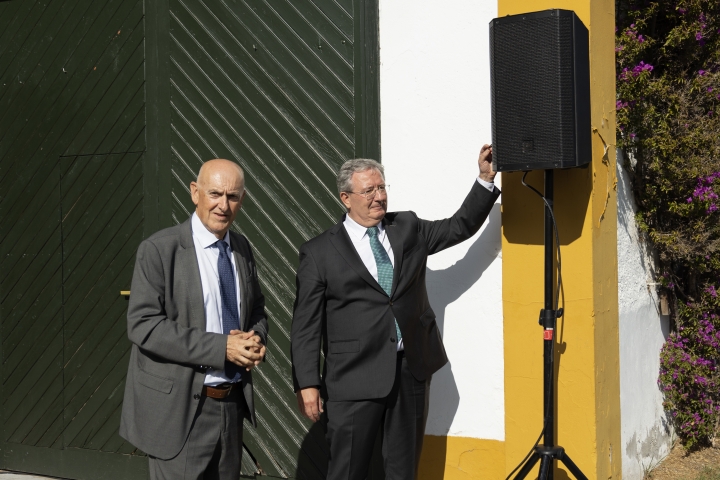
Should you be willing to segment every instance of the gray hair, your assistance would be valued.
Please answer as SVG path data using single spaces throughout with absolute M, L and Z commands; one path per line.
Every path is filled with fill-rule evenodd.
M 352 192 L 352 178 L 353 174 L 369 170 L 375 170 L 379 172 L 384 182 L 384 167 L 378 162 L 371 159 L 359 158 L 348 160 L 343 164 L 338 172 L 336 181 L 339 194 L 345 192 Z

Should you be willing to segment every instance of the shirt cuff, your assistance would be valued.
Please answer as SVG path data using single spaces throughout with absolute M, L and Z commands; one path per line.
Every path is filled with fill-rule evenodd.
M 477 182 L 485 188 L 491 192 L 494 192 L 495 184 L 492 182 L 487 182 L 483 180 L 478 176 L 477 178 Z

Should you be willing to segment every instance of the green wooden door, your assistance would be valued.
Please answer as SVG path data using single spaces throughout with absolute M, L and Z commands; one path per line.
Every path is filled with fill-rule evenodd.
M 143 234 L 145 174 L 144 27 L 143 3 L 137 0 L 94 0 L 52 1 L 13 0 L 0 3 L 0 177 L 3 187 L 0 205 L 0 468 L 75 478 L 146 478 L 147 459 L 116 435 L 129 346 L 125 332 L 126 299 L 120 296 L 120 289 L 128 289 L 135 250 Z
M 210 2 L 199 0 L 170 0 L 156 3 L 156 10 L 148 13 L 148 25 L 167 26 L 167 37 L 148 38 L 148 50 L 158 52 L 156 59 L 148 57 L 149 91 L 158 91 L 148 112 L 157 112 L 157 117 L 148 116 L 148 131 L 157 131 L 157 148 L 161 171 L 170 173 L 161 180 L 160 204 L 170 213 L 169 225 L 185 221 L 193 210 L 187 187 L 204 161 L 216 157 L 233 159 L 245 167 L 247 198 L 233 228 L 249 237 L 258 262 L 260 281 L 266 297 L 270 328 L 267 361 L 254 371 L 258 429 L 245 425 L 243 473 L 316 480 L 325 477 L 327 458 L 323 430 L 300 417 L 292 387 L 290 357 L 290 325 L 295 292 L 295 275 L 299 245 L 336 223 L 343 210 L 336 195 L 335 178 L 338 167 L 347 159 L 361 156 L 379 158 L 377 87 L 377 2 L 344 0 L 223 0 Z
M 332 225 L 343 210 L 335 197 L 334 172 L 347 157 L 378 157 L 377 0 L 221 0 L 209 2 L 198 0 L 0 0 L 0 6 L 0 255 L 0 468 L 75 478 L 145 478 L 147 459 L 116 435 L 129 345 L 124 332 L 126 301 L 119 291 L 128 289 L 135 250 L 141 239 L 162 228 L 185 220 L 192 210 L 187 187 L 204 160 L 223 156 L 241 162 L 247 173 L 248 199 L 234 228 L 248 236 L 256 252 L 271 325 L 268 359 L 255 373 L 259 427 L 246 429 L 242 473 L 284 478 L 323 479 L 327 460 L 322 431 L 299 417 L 290 378 L 289 335 L 298 245 Z

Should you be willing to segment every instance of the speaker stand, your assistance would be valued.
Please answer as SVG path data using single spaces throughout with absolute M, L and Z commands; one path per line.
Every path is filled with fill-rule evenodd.
M 563 447 L 555 445 L 554 433 L 555 409 L 554 334 L 558 317 L 562 316 L 562 310 L 555 310 L 554 299 L 554 262 L 555 254 L 553 228 L 553 170 L 544 170 L 544 195 L 547 201 L 544 210 L 544 308 L 540 311 L 540 323 L 543 327 L 544 359 L 544 424 L 543 445 L 536 446 L 533 453 L 514 479 L 519 480 L 525 479 L 539 460 L 540 466 L 538 480 L 553 480 L 553 460 L 560 461 L 579 480 L 588 480 L 566 453 Z

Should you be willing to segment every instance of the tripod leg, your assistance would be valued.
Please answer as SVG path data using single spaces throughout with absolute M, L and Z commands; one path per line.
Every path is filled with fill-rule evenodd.
M 543 455 L 541 461 L 540 466 L 540 470 L 538 480 L 549 480 L 550 470 L 552 467 L 552 457 L 549 455 Z
M 525 478 L 530 472 L 534 466 L 538 461 L 540 457 L 537 453 L 533 453 L 531 457 L 528 460 L 523 467 L 519 472 L 514 478 L 514 480 L 521 480 Z
M 567 454 L 563 452 L 558 458 L 568 469 L 575 477 L 578 480 L 588 480 L 588 479 L 570 458 Z

